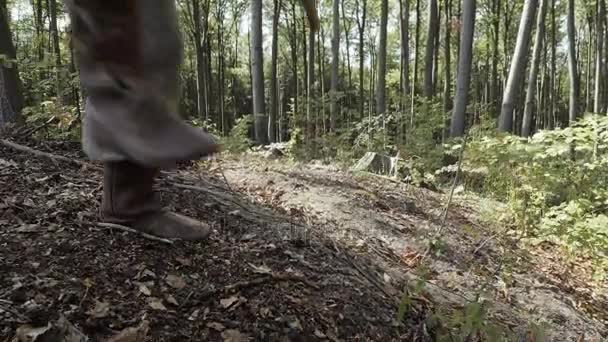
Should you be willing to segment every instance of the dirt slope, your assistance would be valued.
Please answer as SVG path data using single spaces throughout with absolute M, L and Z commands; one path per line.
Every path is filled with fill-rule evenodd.
M 125 328 L 137 326 L 144 320 L 150 323 L 149 341 L 219 340 L 311 341 L 320 340 L 365 341 L 432 341 L 435 334 L 425 320 L 435 308 L 458 308 L 474 298 L 486 278 L 491 279 L 484 294 L 495 303 L 489 315 L 523 337 L 530 322 L 545 322 L 552 341 L 574 341 L 584 334 L 588 342 L 608 339 L 606 284 L 592 284 L 584 264 L 564 264 L 550 245 L 522 255 L 509 254 L 509 265 L 518 264 L 508 279 L 495 272 L 507 250 L 514 249 L 513 239 L 501 238 L 470 217 L 478 216 L 474 206 L 458 204 L 449 213 L 440 255 L 429 254 L 430 280 L 423 294 L 415 296 L 414 305 L 401 326 L 396 325 L 397 305 L 405 282 L 412 279 L 426 245 L 421 239 L 436 228 L 446 196 L 381 179 L 362 177 L 321 166 L 292 166 L 283 161 L 273 162 L 251 158 L 224 161 L 220 170 L 215 163 L 202 168 L 190 167 L 165 174 L 159 185 L 164 201 L 179 211 L 207 221 L 215 227 L 211 241 L 204 244 L 177 242 L 170 244 L 148 240 L 134 234 L 100 228 L 96 211 L 100 194 L 100 169 L 71 163 L 54 161 L 0 146 L 0 341 L 11 339 L 20 326 L 45 326 L 62 315 L 92 340 L 103 340 Z M 37 143 L 29 141 L 21 143 L 76 160 L 83 160 L 76 144 Z

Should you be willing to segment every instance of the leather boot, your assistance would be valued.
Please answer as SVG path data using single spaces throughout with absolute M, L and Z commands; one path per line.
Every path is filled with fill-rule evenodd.
M 158 196 L 153 189 L 155 179 L 159 173 L 158 169 L 147 168 L 130 162 L 113 162 L 104 164 L 104 176 L 103 193 L 101 213 L 103 218 L 106 222 L 124 225 L 142 232 L 159 237 L 171 239 L 196 240 L 205 240 L 210 234 L 211 228 L 206 224 L 190 218 L 162 209 Z

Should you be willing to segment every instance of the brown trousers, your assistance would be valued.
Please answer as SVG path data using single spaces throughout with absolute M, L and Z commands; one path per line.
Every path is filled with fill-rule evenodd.
M 178 69 L 182 56 L 182 42 L 179 34 L 174 0 L 64 0 L 72 19 L 72 35 L 81 77 L 81 83 L 87 94 L 86 113 L 83 125 L 83 148 L 91 159 L 105 162 L 130 161 L 148 167 L 168 167 L 178 161 L 196 159 L 208 154 L 215 149 L 215 142 L 210 135 L 184 122 L 178 113 L 179 91 Z

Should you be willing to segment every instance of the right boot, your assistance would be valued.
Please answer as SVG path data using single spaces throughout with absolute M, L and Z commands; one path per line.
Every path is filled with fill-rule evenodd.
M 104 164 L 104 177 L 101 213 L 102 217 L 105 222 L 123 225 L 147 234 L 163 238 L 197 241 L 204 240 L 210 235 L 211 230 L 208 224 L 162 209 L 158 195 L 154 191 L 155 178 L 159 175 L 159 169 L 144 167 L 131 162 L 124 161 L 122 162 L 112 162 Z

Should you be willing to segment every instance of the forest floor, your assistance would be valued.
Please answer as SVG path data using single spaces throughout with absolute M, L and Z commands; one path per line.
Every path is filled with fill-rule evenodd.
M 534 325 L 539 325 L 549 341 L 606 341 L 608 337 L 608 284 L 593 281 L 590 260 L 565 256 L 557 246 L 547 243 L 532 245 L 484 220 L 485 213 L 500 204 L 483 199 L 456 197 L 443 221 L 448 194 L 418 188 L 374 175 L 355 174 L 327 165 L 290 163 L 284 160 L 269 160 L 256 155 L 222 156 L 222 162 L 203 162 L 163 174 L 159 184 L 163 202 L 177 211 L 209 222 L 215 229 L 208 243 L 151 240 L 137 234 L 100 226 L 97 212 L 101 191 L 100 166 L 86 162 L 77 144 L 28 140 L 17 143 L 66 158 L 47 158 L 0 144 L 0 342 L 28 340 L 25 335 L 38 336 L 37 341 L 55 341 L 69 329 L 73 335 L 63 341 L 125 341 L 251 341 L 433 341 L 439 328 L 429 318 L 434 314 L 455 315 L 477 299 L 488 302 L 486 319 L 524 340 L 533 340 L 529 332 Z M 417 283 L 425 285 L 418 291 L 409 291 L 404 322 L 397 323 L 398 311 L 405 287 Z M 425 239 L 437 232 L 443 237 L 429 250 Z

